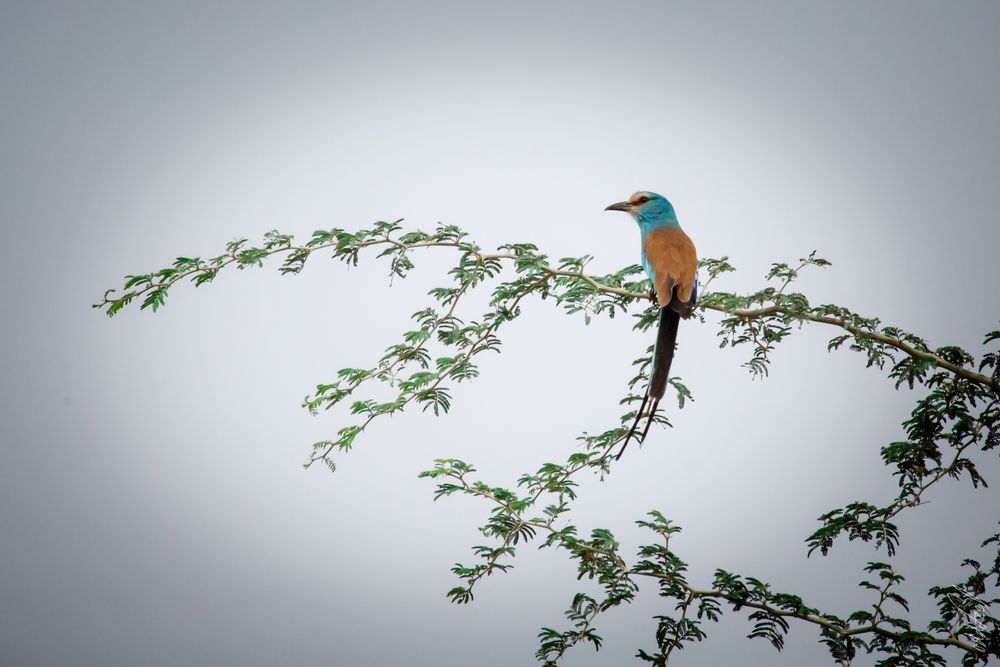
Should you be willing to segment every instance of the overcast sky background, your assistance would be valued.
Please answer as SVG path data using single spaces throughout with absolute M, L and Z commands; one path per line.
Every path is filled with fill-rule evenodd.
M 769 263 L 819 250 L 834 266 L 806 274 L 799 285 L 815 303 L 836 302 L 915 331 L 935 345 L 956 344 L 975 350 L 1000 313 L 996 195 L 1000 169 L 1000 4 L 984 2 L 346 3 L 5 2 L 0 3 L 0 250 L 4 312 L 0 432 L 0 665 L 531 665 L 540 626 L 565 627 L 562 612 L 581 585 L 563 554 L 525 549 L 511 573 L 486 580 L 467 608 L 448 603 L 452 562 L 470 562 L 488 506 L 458 497 L 432 503 L 433 484 L 415 477 L 438 456 L 473 461 L 490 484 L 508 484 L 545 461 L 565 461 L 580 431 L 613 427 L 632 362 L 650 342 L 621 319 L 586 326 L 537 301 L 505 333 L 503 354 L 483 361 L 481 379 L 455 388 L 453 413 L 442 419 L 411 412 L 372 427 L 334 473 L 301 469 L 310 445 L 346 423 L 341 412 L 309 418 L 299 400 L 343 366 L 367 366 L 404 331 L 447 265 L 445 255 L 420 257 L 413 278 L 389 285 L 383 263 L 353 270 L 315 256 L 302 276 L 282 279 L 273 268 L 223 276 L 206 288 L 178 287 L 160 313 L 126 311 L 111 321 L 89 306 L 126 274 L 161 268 L 178 256 L 213 256 L 231 239 L 278 228 L 305 238 L 314 229 L 405 217 L 410 225 L 459 224 L 484 246 L 532 241 L 554 256 L 594 254 L 593 271 L 610 271 L 638 260 L 638 232 L 628 218 L 602 209 L 641 188 L 670 197 L 702 257 L 729 255 L 738 268 L 719 288 L 756 290 Z M 864 562 L 885 557 L 853 543 L 807 560 L 803 543 L 821 513 L 858 498 L 885 503 L 896 491 L 878 449 L 896 439 L 917 393 L 899 391 L 855 354 L 824 352 L 831 331 L 805 328 L 777 350 L 770 379 L 754 382 L 740 366 L 747 352 L 717 349 L 716 317 L 683 323 L 674 369 L 697 399 L 621 461 L 608 481 L 586 480 L 576 514 L 581 530 L 610 527 L 630 551 L 648 538 L 631 523 L 655 507 L 685 528 L 674 545 L 702 587 L 716 566 L 763 578 L 825 610 L 844 614 L 871 602 L 856 585 Z M 904 518 L 900 567 L 921 619 L 928 586 L 958 580 L 960 561 L 994 530 L 999 494 L 945 483 L 929 504 Z M 793 623 L 786 652 L 746 639 L 746 619 L 730 614 L 705 643 L 684 650 L 676 664 L 827 664 L 813 628 Z M 650 651 L 661 602 L 650 588 L 635 605 L 608 613 L 598 626 L 605 649 L 574 648 L 565 665 L 629 664 L 640 646 Z

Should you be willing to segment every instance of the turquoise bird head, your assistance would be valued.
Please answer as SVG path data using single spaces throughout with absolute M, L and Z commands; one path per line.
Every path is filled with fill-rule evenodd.
M 654 270 L 647 252 L 647 239 L 653 238 L 652 231 L 662 235 L 662 230 L 671 229 L 686 237 L 680 227 L 676 214 L 672 205 L 666 198 L 659 194 L 647 191 L 639 191 L 631 195 L 628 200 L 610 205 L 604 210 L 621 211 L 629 213 L 636 221 L 640 230 L 641 263 L 653 285 L 657 282 Z
M 605 210 L 623 211 L 628 213 L 635 219 L 643 234 L 660 227 L 679 226 L 676 214 L 672 205 L 665 197 L 656 193 L 647 191 L 639 191 L 631 195 L 628 200 L 610 205 Z

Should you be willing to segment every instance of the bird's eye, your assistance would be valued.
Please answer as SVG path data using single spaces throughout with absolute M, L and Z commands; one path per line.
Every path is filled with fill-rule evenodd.
M 643 204 L 649 201 L 650 199 L 649 197 L 643 196 L 638 201 L 639 204 Z

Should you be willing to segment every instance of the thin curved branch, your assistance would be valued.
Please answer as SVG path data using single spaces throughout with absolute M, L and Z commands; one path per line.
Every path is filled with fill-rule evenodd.
M 754 319 L 778 314 L 790 316 L 796 319 L 814 322 L 838 327 L 857 337 L 866 337 L 895 348 L 914 358 L 928 361 L 939 367 L 965 379 L 990 387 L 995 391 L 1000 391 L 1000 385 L 990 377 L 972 370 L 952 363 L 931 352 L 917 349 L 903 341 L 877 332 L 862 330 L 849 324 L 844 319 L 806 313 L 780 305 L 774 305 L 756 309 L 727 309 L 721 306 L 705 305 L 704 308 L 714 310 L 733 316 Z
M 792 611 L 775 607 L 767 604 L 739 599 L 717 590 L 701 590 L 687 587 L 690 593 L 696 597 L 715 597 L 740 606 L 758 609 L 773 615 L 797 619 L 826 628 L 843 637 L 872 633 L 896 640 L 904 639 L 904 634 L 889 630 L 876 623 L 850 628 L 846 628 L 839 624 L 817 615 Z M 925 633 L 920 633 L 920 644 L 954 647 L 975 655 L 979 654 L 980 650 L 973 645 L 954 638 L 941 638 Z M 653 573 L 643 572 L 635 572 L 635 574 L 657 578 L 663 578 Z
M 115 290 L 108 290 L 101 301 L 92 307 L 106 309 L 110 315 L 132 300 L 168 289 L 179 281 L 190 278 L 200 285 L 200 278 L 210 279 L 222 269 L 234 263 L 241 267 L 260 263 L 263 258 L 282 253 L 291 253 L 282 271 L 298 273 L 311 253 L 321 250 L 344 247 L 340 238 L 316 244 L 293 245 L 290 237 L 278 237 L 279 241 L 269 241 L 263 248 L 248 254 L 237 243 L 228 253 L 207 262 L 196 261 L 183 270 L 166 269 L 143 277 L 149 279 L 143 288 L 130 291 L 117 298 L 108 298 Z M 1000 392 L 1000 384 L 991 377 L 951 362 L 932 352 L 919 349 L 900 339 L 874 331 L 864 330 L 851 324 L 842 318 L 820 315 L 779 304 L 752 309 L 734 308 L 708 303 L 701 308 L 749 320 L 775 315 L 783 315 L 797 320 L 814 322 L 839 328 L 858 338 L 868 338 L 901 351 L 913 358 L 929 362 L 960 377 L 988 387 L 995 392 Z M 480 262 L 492 260 L 502 261 L 523 260 L 525 256 L 509 252 L 485 253 L 473 244 L 457 240 L 431 240 L 408 243 L 392 237 L 390 232 L 349 244 L 350 253 L 379 246 L 389 246 L 404 251 L 422 248 L 454 248 L 477 258 Z M 571 278 L 583 282 L 596 294 L 608 294 L 628 301 L 649 299 L 649 294 L 605 284 L 600 276 L 564 269 L 540 262 L 533 267 L 548 276 Z M 777 293 L 778 299 L 787 284 L 788 280 Z

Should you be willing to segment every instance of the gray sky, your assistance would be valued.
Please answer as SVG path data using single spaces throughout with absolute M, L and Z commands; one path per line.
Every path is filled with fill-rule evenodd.
M 593 271 L 613 270 L 637 260 L 638 234 L 630 220 L 601 209 L 642 187 L 668 196 L 703 257 L 727 254 L 741 270 L 720 288 L 755 289 L 770 261 L 793 260 L 816 248 L 835 265 L 800 282 L 815 303 L 836 302 L 913 330 L 936 345 L 957 344 L 975 349 L 998 315 L 995 200 L 1000 167 L 999 4 L 982 2 L 701 3 L 72 3 L 8 1 L 0 4 L 0 221 L 5 321 L 0 412 L 0 665 L 527 664 L 540 626 L 563 627 L 562 611 L 578 588 L 572 565 L 556 552 L 524 550 L 511 573 L 487 581 L 470 607 L 450 605 L 451 563 L 468 562 L 488 507 L 459 497 L 432 504 L 432 484 L 415 478 L 435 457 L 456 456 L 475 463 L 486 480 L 499 485 L 573 451 L 577 433 L 614 425 L 631 362 L 649 342 L 618 320 L 585 327 L 538 302 L 506 334 L 503 355 L 484 361 L 480 380 L 456 388 L 451 416 L 404 414 L 371 430 L 334 473 L 301 470 L 310 442 L 331 435 L 344 421 L 336 412 L 312 419 L 298 406 L 303 395 L 344 366 L 368 365 L 404 330 L 446 264 L 429 256 L 411 279 L 389 287 L 382 264 L 351 270 L 318 257 L 295 279 L 270 271 L 227 275 L 206 289 L 178 288 L 160 314 L 125 312 L 111 322 L 88 306 L 124 275 L 162 267 L 178 255 L 212 256 L 230 239 L 277 228 L 290 233 L 404 217 L 413 225 L 459 224 L 484 245 L 530 240 L 554 256 L 593 253 Z M 825 354 L 827 331 L 803 329 L 777 351 L 770 379 L 753 382 L 740 367 L 745 351 L 719 350 L 713 314 L 705 324 L 685 323 L 674 368 L 697 400 L 625 458 L 607 483 L 587 482 L 576 512 L 581 530 L 608 526 L 631 548 L 647 538 L 631 522 L 656 507 L 685 527 L 675 545 L 700 586 L 717 566 L 763 578 L 835 613 L 869 604 L 856 583 L 871 550 L 841 543 L 829 558 L 806 558 L 802 542 L 820 513 L 860 497 L 884 503 L 895 491 L 877 450 L 896 438 L 914 400 L 849 353 Z M 958 577 L 959 563 L 995 525 L 998 494 L 952 486 L 935 491 L 931 504 L 905 519 L 900 567 L 914 596 Z M 794 624 L 785 653 L 742 638 L 750 627 L 733 615 L 677 664 L 824 664 L 814 629 Z M 660 601 L 652 591 L 599 624 L 606 648 L 575 648 L 566 665 L 628 664 L 637 647 L 650 648 Z

